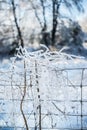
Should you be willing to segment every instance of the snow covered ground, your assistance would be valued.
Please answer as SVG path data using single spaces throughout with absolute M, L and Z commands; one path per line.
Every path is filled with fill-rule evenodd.
M 24 52 L 24 56 L 17 55 L 19 56 L 12 58 L 8 63 L 8 60 L 3 60 L 2 64 L 0 64 L 0 130 L 14 130 L 12 129 L 19 130 L 25 130 L 23 129 L 27 127 L 26 126 L 23 115 L 24 112 L 25 118 L 26 118 L 29 130 L 35 130 L 35 128 L 41 129 L 40 128 L 41 125 L 42 129 L 43 130 L 53 129 L 56 130 L 87 130 L 87 108 L 86 110 L 87 104 L 87 61 L 83 58 L 72 58 L 72 56 L 59 52 L 50 52 L 47 50 L 44 54 L 42 51 L 32 52 L 22 51 Z M 23 114 L 22 112 L 23 109 Z

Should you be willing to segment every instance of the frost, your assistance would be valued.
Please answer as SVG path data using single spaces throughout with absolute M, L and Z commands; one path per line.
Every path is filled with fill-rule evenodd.
M 86 67 L 87 63 L 82 57 L 78 57 L 70 55 L 67 55 L 61 51 L 65 48 L 58 52 L 50 52 L 48 48 L 47 48 L 43 45 L 41 45 L 42 49 L 34 52 L 29 52 L 24 48 L 20 48 L 18 49 L 18 53 L 16 57 L 11 58 L 11 62 L 9 64 L 9 69 L 4 71 L 4 69 L 0 71 L 0 122 L 2 127 L 9 127 L 13 128 L 13 127 L 18 130 L 24 128 L 27 130 L 40 129 L 38 130 L 45 129 L 51 129 L 49 130 L 56 129 L 76 129 L 87 128 L 87 118 L 86 113 L 87 115 L 87 110 L 85 109 L 87 101 L 86 90 L 87 83 L 85 82 L 87 81 L 86 76 L 87 69 Z M 21 49 L 21 54 L 20 52 Z

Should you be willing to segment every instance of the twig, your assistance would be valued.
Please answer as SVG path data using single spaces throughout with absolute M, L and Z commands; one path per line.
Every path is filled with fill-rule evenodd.
M 34 9 L 35 15 L 39 23 L 41 28 L 43 28 L 41 21 L 38 15 L 37 10 L 34 5 L 32 1 L 33 0 L 29 0 L 29 2 L 30 2 L 33 9 Z
M 30 73 L 30 86 L 31 90 L 32 98 L 34 97 L 32 89 L 33 84 L 32 86 L 32 78 Z M 37 130 L 37 124 L 36 119 L 37 121 L 36 117 L 36 113 L 34 111 L 34 115 L 35 125 L 35 130 Z M 34 109 L 35 105 L 34 107 L 34 101 L 33 104 L 33 111 Z M 32 72 L 32 71 L 31 70 L 31 72 Z
M 82 99 L 83 95 L 83 91 L 82 86 L 83 88 L 82 84 L 83 86 L 83 79 L 84 73 L 84 69 L 82 69 L 81 82 L 80 86 L 81 90 L 81 102 L 80 100 L 81 106 L 81 130 L 83 130 L 83 102 L 82 104 L 83 100 Z
M 26 128 L 26 130 L 29 130 L 27 120 L 24 113 L 23 109 L 23 105 L 24 99 L 26 95 L 26 85 L 27 87 L 26 82 L 26 65 L 24 60 L 24 88 L 22 97 L 20 105 L 20 109 L 23 117 Z
M 37 92 L 37 94 L 39 102 L 37 109 L 39 109 L 39 130 L 41 130 L 41 105 L 40 101 L 41 103 L 40 98 L 40 92 L 39 87 L 38 83 L 39 85 L 38 81 L 39 77 L 38 76 L 38 72 L 37 67 L 38 69 L 37 62 L 35 59 L 35 67 L 36 79 Z

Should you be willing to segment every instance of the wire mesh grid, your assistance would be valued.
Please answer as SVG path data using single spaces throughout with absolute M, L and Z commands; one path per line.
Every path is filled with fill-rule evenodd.
M 48 63 L 44 64 L 38 60 L 33 60 L 32 62 L 29 60 L 23 59 L 19 64 L 15 63 L 8 71 L 0 71 L 0 130 L 53 130 L 51 129 L 58 130 L 87 130 L 87 81 L 87 68 L 64 68 L 60 69 Z

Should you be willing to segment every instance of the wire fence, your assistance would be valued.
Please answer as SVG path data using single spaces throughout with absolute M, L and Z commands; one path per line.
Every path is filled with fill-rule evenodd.
M 0 71 L 0 130 L 53 130 L 87 130 L 87 76 L 87 68 L 85 67 L 62 67 L 58 67 L 62 65 L 56 59 L 59 59 L 59 57 L 57 54 L 58 58 L 55 58 L 55 62 L 52 60 L 52 56 L 48 61 L 48 58 L 44 60 L 43 56 L 40 56 L 40 59 L 36 57 L 30 56 L 33 58 L 29 59 L 25 57 L 25 58 L 21 60 L 13 60 L 12 64 L 8 70 L 4 71 L 4 70 Z M 53 57 L 54 59 L 54 55 L 52 55 Z M 69 60 L 70 64 L 71 60 Z M 63 63 L 64 64 L 65 60 Z

